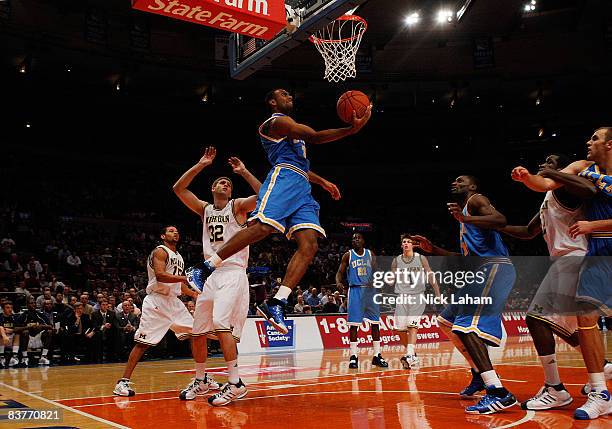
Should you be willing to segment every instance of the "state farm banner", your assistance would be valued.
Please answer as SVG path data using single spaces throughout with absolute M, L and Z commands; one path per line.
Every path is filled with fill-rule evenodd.
M 324 348 L 344 348 L 349 346 L 349 327 L 347 323 L 346 315 L 328 315 L 326 316 L 316 316 L 317 323 Z M 436 319 L 436 315 L 430 314 L 422 315 L 421 322 L 421 327 L 418 332 L 417 337 L 417 343 L 434 342 L 448 339 L 440 329 Z M 382 345 L 395 345 L 400 343 L 400 339 L 398 333 L 392 329 L 396 328 L 393 314 L 381 314 L 380 332 Z M 359 346 L 372 346 L 372 340 L 370 322 L 364 322 L 359 328 L 358 336 Z
M 132 8 L 148 12 L 163 15 L 171 18 L 185 20 L 196 24 L 208 26 L 253 37 L 270 40 L 281 30 L 286 26 L 286 16 L 284 0 L 132 0 Z

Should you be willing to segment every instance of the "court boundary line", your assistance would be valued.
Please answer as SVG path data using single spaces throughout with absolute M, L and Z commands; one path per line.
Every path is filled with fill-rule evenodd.
M 0 381 L 0 385 L 4 386 L 17 392 L 52 405 L 57 406 L 61 408 L 82 416 L 113 427 L 120 429 L 131 429 L 130 427 L 121 425 L 117 423 L 99 417 L 60 403 L 43 397 L 23 390 Z

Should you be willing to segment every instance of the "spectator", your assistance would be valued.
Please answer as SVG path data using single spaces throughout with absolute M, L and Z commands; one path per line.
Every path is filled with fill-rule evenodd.
M 189 312 L 193 315 L 195 311 L 195 302 L 191 300 L 189 300 L 188 302 L 187 300 L 186 306 Z
M 39 365 L 49 365 L 48 353 L 52 346 L 53 328 L 49 321 L 42 312 L 37 311 L 36 306 L 36 301 L 32 298 L 27 301 L 27 310 L 20 315 L 19 324 L 27 329 L 22 335 L 24 343 L 24 359 L 27 363 L 27 348 L 42 348 L 41 357 L 39 360 Z M 26 342 L 26 338 L 30 339 Z
M 8 338 L 7 344 L 0 346 L 0 358 L 4 367 L 5 363 L 9 367 L 27 366 L 28 362 L 27 353 L 27 338 L 22 335 L 25 330 L 20 324 L 18 318 L 13 311 L 13 305 L 9 300 L 2 303 L 2 313 L 0 313 L 0 326 L 2 326 L 5 334 Z M 19 357 L 19 352 L 20 348 L 25 350 L 24 355 L 24 360 L 20 364 Z
M 309 305 L 305 305 L 304 308 L 304 313 L 302 314 L 313 314 L 312 309 Z
M 92 339 L 94 335 L 93 325 L 89 316 L 83 313 L 83 305 L 79 302 L 75 302 L 72 312 L 67 315 L 64 325 L 64 332 L 62 350 L 64 354 L 62 360 L 66 362 L 73 362 L 77 363 L 81 361 L 77 355 L 79 349 L 85 349 L 85 359 L 89 362 L 93 360 L 92 351 Z
M 75 253 L 69 255 L 66 259 L 66 263 L 74 270 L 76 270 L 80 269 L 82 263 L 80 257 Z
M 22 273 L 24 271 L 23 268 L 19 262 L 19 259 L 17 254 L 16 253 L 12 253 L 9 257 L 4 263 L 4 267 L 6 271 L 18 273 Z
M 108 305 L 108 300 L 103 293 L 98 293 L 96 296 L 96 303 L 93 307 L 94 311 L 100 310 L 101 306 L 101 302 L 104 300 L 106 300 Z
M 308 298 L 304 301 L 312 308 L 317 308 L 321 305 L 319 297 L 318 299 L 317 289 L 313 287 L 313 288 L 310 289 L 310 294 Z
M 37 277 L 43 272 L 43 268 L 40 262 L 34 257 L 36 256 L 31 256 L 28 262 L 27 270 L 35 272 Z
M 80 301 L 83 306 L 83 314 L 89 315 L 90 319 L 93 312 L 93 307 L 89 304 L 88 295 L 83 293 L 80 297 Z
M 46 286 L 43 290 L 43 294 L 37 297 L 35 303 L 37 308 L 40 310 L 42 309 L 44 301 L 47 300 L 52 300 L 51 288 Z
M 297 298 L 297 302 L 294 307 L 294 313 L 299 314 L 303 314 L 304 312 L 304 305 L 305 307 L 304 299 L 302 295 L 298 295 Z
M 52 292 L 53 293 L 57 294 L 58 293 L 64 293 L 65 285 L 62 281 L 61 281 L 54 275 L 52 275 L 50 285 Z
M 100 363 L 104 360 L 113 362 L 112 361 L 116 360 L 116 354 L 115 350 L 116 344 L 116 313 L 109 309 L 109 304 L 107 299 L 103 298 L 100 302 L 100 309 L 93 312 L 92 317 L 92 321 L 95 333 L 94 337 L 93 346 L 95 350 L 93 354 L 94 362 Z
M 117 331 L 117 350 L 121 359 L 125 360 L 133 345 L 134 339 L 134 335 L 139 323 L 139 319 L 133 312 L 132 304 L 127 300 L 122 303 L 122 312 L 118 314 L 115 323 Z
M 337 313 L 339 310 L 339 306 L 336 302 L 335 297 L 330 293 L 328 293 L 326 302 L 322 307 L 322 312 L 325 313 Z

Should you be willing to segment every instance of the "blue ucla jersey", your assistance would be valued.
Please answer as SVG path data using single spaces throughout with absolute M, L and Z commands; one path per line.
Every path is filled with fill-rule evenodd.
M 275 139 L 265 134 L 265 126 L 274 118 L 287 115 L 275 113 L 259 127 L 259 131 L 260 139 L 269 161 L 274 166 L 287 164 L 297 168 L 305 173 L 309 172 L 309 161 L 306 156 L 306 149 L 305 142 L 301 140 L 290 139 L 286 137 Z
M 359 256 L 352 248 L 349 252 L 349 261 L 347 275 L 348 282 L 350 287 L 357 286 L 367 286 L 371 284 L 373 276 L 372 261 L 371 253 L 368 249 L 364 249 L 363 254 Z
M 606 171 L 594 163 L 579 173 L 579 175 L 588 179 L 593 182 L 598 191 L 596 195 L 590 200 L 586 210 L 586 218 L 588 221 L 605 220 L 612 219 L 612 175 L 606 174 Z M 593 231 L 590 236 L 588 251 L 587 255 L 596 255 L 605 256 L 612 255 L 612 232 L 606 231 Z
M 499 232 L 489 229 L 485 229 L 466 223 L 461 223 L 460 232 L 460 239 L 461 253 L 465 256 L 509 256 L 508 250 L 503 241 Z M 467 202 L 462 212 L 464 216 L 469 216 Z

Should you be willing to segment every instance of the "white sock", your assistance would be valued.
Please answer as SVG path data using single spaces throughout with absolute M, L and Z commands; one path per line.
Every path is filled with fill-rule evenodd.
M 4 354 L 5 347 L 4 345 L 0 345 L 0 354 Z
M 486 387 L 488 387 L 492 386 L 496 388 L 500 388 L 503 387 L 503 386 L 498 376 L 495 371 L 496 370 L 490 370 L 481 373 L 481 376 L 483 380 Z
M 25 350 L 22 352 L 22 356 L 25 358 L 28 358 L 28 354 L 27 350 Z
M 415 345 L 413 344 L 408 344 L 406 347 L 406 351 L 407 355 L 414 355 L 415 353 Z
M 283 299 L 287 300 L 292 291 L 290 288 L 283 285 L 281 285 L 278 290 L 278 291 L 274 297 L 274 298 L 279 300 Z
M 213 253 L 213 255 L 208 259 L 205 261 L 207 262 L 212 266 L 216 268 L 218 268 L 222 263 L 223 262 L 221 258 L 215 253 Z
M 45 357 L 46 357 L 48 353 L 48 349 L 43 349 L 42 352 L 42 356 Z
M 196 362 L 195 366 L 196 368 L 196 378 L 200 380 L 202 380 L 205 378 L 206 374 L 206 362 L 200 363 Z
M 602 373 L 589 373 L 588 376 L 589 382 L 591 385 L 593 391 L 602 392 L 600 391 L 607 390 L 607 387 L 604 372 L 600 372 Z
M 13 354 L 18 355 L 19 346 L 13 346 L 12 349 Z
M 350 351 L 352 357 L 352 355 L 357 356 L 358 354 L 358 342 L 350 342 Z
M 237 360 L 236 360 L 225 362 L 228 369 L 228 382 L 232 384 L 236 384 L 238 383 L 240 378 L 239 375 L 239 369 L 237 363 Z
M 558 370 L 558 365 L 555 353 L 550 355 L 540 356 L 540 359 L 544 370 L 545 378 L 545 383 L 551 386 L 555 386 L 561 383 L 561 382 Z
M 373 341 L 374 355 L 374 356 L 378 356 L 379 353 L 380 355 L 380 340 L 378 341 Z

